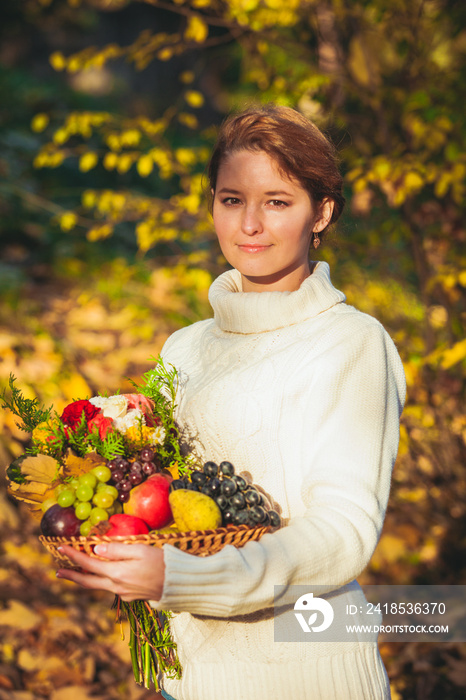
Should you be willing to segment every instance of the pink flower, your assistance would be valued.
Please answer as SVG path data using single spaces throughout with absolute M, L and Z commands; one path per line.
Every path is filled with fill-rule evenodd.
M 139 409 L 144 413 L 146 421 L 146 425 L 151 426 L 155 425 L 155 418 L 153 415 L 153 410 L 154 406 L 152 400 L 145 396 L 141 394 L 124 394 L 123 396 L 127 399 L 128 403 L 128 410 L 133 409 Z
M 98 429 L 100 438 L 103 440 L 107 436 L 108 432 L 112 430 L 113 419 L 106 417 L 100 412 L 92 418 L 88 423 L 88 427 L 89 431 L 93 431 L 96 427 Z

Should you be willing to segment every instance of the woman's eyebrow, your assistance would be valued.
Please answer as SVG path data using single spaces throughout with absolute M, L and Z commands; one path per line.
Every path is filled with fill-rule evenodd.
M 264 194 L 268 196 L 282 196 L 284 195 L 290 197 L 292 196 L 292 194 L 286 191 L 268 191 L 264 193 Z M 219 194 L 223 193 L 240 194 L 242 193 L 234 188 L 224 187 L 218 191 Z
M 226 192 L 233 194 L 240 194 L 240 192 L 239 191 L 234 189 L 235 188 L 224 187 L 218 191 L 219 194 L 224 193 L 228 193 Z

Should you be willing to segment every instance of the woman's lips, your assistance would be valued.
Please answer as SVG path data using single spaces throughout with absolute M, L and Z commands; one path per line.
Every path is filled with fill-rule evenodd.
M 263 251 L 271 247 L 270 245 L 246 244 L 242 244 L 238 245 L 239 249 L 245 252 L 250 253 L 258 253 Z

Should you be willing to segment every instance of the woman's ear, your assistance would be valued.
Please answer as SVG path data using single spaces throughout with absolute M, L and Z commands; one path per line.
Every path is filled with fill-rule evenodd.
M 326 198 L 319 204 L 319 210 L 318 217 L 314 223 L 313 232 L 318 233 L 324 230 L 329 224 L 332 218 L 334 207 L 334 203 L 333 199 Z

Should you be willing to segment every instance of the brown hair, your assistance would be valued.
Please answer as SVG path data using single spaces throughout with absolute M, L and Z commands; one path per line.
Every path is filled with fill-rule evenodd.
M 327 198 L 334 201 L 334 208 L 330 224 L 336 222 L 342 212 L 345 201 L 342 192 L 342 177 L 339 171 L 336 149 L 317 127 L 294 109 L 271 104 L 263 106 L 251 108 L 227 118 L 220 128 L 208 168 L 208 177 L 211 190 L 215 192 L 219 169 L 225 159 L 231 154 L 240 150 L 259 151 L 265 152 L 276 161 L 281 173 L 299 182 L 316 204 Z

